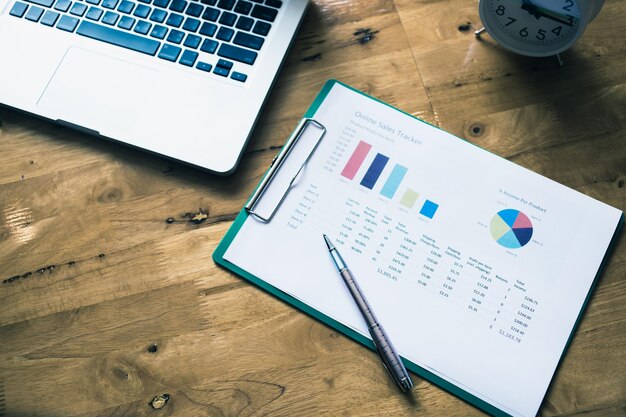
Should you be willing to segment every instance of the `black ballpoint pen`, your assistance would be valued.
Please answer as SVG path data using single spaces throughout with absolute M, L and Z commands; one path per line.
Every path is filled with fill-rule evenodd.
M 367 325 L 370 334 L 385 367 L 388 371 L 393 379 L 404 393 L 414 387 L 411 379 L 399 356 L 388 337 L 383 327 L 378 322 L 365 297 L 351 272 L 345 263 L 342 257 L 326 235 L 323 235 L 330 254 L 336 265 L 340 275 L 344 281 L 351 294 Z

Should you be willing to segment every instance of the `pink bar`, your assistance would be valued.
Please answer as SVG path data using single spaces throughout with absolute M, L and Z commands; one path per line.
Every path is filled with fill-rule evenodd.
M 361 166 L 372 146 L 364 141 L 360 141 L 343 170 L 341 174 L 344 177 L 352 180 Z

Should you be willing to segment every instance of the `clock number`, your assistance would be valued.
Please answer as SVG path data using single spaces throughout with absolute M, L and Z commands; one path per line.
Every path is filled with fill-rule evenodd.
M 519 35 L 523 37 L 527 37 L 529 33 L 528 32 L 527 27 L 522 28 L 519 32 Z
M 539 29 L 537 34 L 536 37 L 539 40 L 544 40 L 546 36 L 546 31 L 542 29 Z
M 509 19 L 509 23 L 505 24 L 505 26 L 509 26 L 515 22 L 517 21 L 517 19 L 510 17 L 506 17 Z
M 562 26 L 559 26 L 555 27 L 555 28 L 551 30 L 551 32 L 558 36 L 559 36 L 561 32 Z
M 505 14 L 505 7 L 502 5 L 501 5 L 497 7 L 496 12 L 497 15 L 502 16 Z
M 572 9 L 573 3 L 574 5 L 573 0 L 565 0 L 566 5 L 565 6 L 564 5 L 562 9 L 567 11 L 571 11 Z
M 574 17 L 570 15 L 566 15 L 567 21 L 568 19 L 569 26 L 573 26 L 574 21 Z

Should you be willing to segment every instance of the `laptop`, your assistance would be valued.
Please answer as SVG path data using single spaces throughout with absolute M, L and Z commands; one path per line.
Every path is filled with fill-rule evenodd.
M 232 173 L 237 165 L 266 98 L 305 12 L 308 0 L 0 0 L 0 103 L 76 128 L 224 175 Z

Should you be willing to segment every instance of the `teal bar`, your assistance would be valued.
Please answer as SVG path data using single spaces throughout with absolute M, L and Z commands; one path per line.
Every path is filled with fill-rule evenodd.
M 380 193 L 380 194 L 391 199 L 396 192 L 401 182 L 406 174 L 408 170 L 406 167 L 396 164 L 393 169 L 389 177 L 385 183 Z

